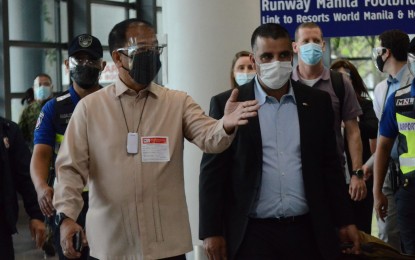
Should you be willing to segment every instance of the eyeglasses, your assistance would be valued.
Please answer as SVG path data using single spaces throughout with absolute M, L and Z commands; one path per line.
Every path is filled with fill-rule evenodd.
M 125 48 L 121 48 L 117 49 L 117 51 L 130 58 L 133 58 L 134 56 L 135 55 L 143 53 L 154 53 L 160 55 L 162 54 L 164 48 L 168 46 L 165 44 L 161 44 L 163 45 L 143 45 L 139 46 L 135 45 Z M 127 50 L 127 54 L 123 53 Z
M 372 55 L 375 59 L 378 55 L 379 56 L 383 55 L 386 51 L 388 49 L 384 47 L 375 47 L 375 49 L 374 47 L 372 51 Z

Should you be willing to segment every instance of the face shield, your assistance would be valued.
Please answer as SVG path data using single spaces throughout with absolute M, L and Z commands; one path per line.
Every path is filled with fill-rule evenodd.
M 83 89 L 88 89 L 98 85 L 98 82 L 101 74 L 102 66 L 102 59 L 93 59 L 86 56 L 76 57 L 78 56 L 73 56 L 68 58 L 69 64 L 70 76 L 73 81 Z
M 117 49 L 117 51 L 123 55 L 128 57 L 128 68 L 123 68 L 130 72 L 129 73 L 132 78 L 138 83 L 142 85 L 148 85 L 155 78 L 161 67 L 161 62 L 160 58 L 163 52 L 163 49 L 168 45 L 164 44 L 159 44 L 156 38 L 144 40 L 133 37 L 128 39 L 128 46 L 124 48 Z

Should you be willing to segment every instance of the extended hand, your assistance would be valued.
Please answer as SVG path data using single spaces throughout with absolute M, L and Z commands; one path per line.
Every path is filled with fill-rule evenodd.
M 384 218 L 387 217 L 388 205 L 388 201 L 386 196 L 381 192 L 379 193 L 374 193 L 374 208 L 378 217 L 384 222 L 385 222 Z
M 238 93 L 239 93 L 238 89 L 234 89 L 231 94 L 226 104 L 224 112 L 223 122 L 225 131 L 229 134 L 233 133 L 236 126 L 241 125 L 246 125 L 248 122 L 248 118 L 252 117 L 257 116 L 257 110 L 259 109 L 258 100 L 253 100 L 242 102 L 237 102 Z
M 349 186 L 349 193 L 351 197 L 352 200 L 356 201 L 360 201 L 364 199 L 366 197 L 367 191 L 366 185 L 364 180 L 362 179 L 360 179 L 356 176 L 352 176 Z
M 37 190 L 38 200 L 39 205 L 42 212 L 46 217 L 50 217 L 53 215 L 54 209 L 52 202 L 53 195 L 54 193 L 53 188 L 52 188 L 46 184 L 45 184 Z
M 31 219 L 29 224 L 29 228 L 31 233 L 32 241 L 33 239 L 36 243 L 36 247 L 41 249 L 46 239 L 46 228 L 44 222 L 40 220 L 36 219 Z
M 203 240 L 203 244 L 206 254 L 207 255 L 209 260 L 227 260 L 226 245 L 225 239 L 221 236 L 213 236 L 215 237 L 210 237 L 206 238 Z

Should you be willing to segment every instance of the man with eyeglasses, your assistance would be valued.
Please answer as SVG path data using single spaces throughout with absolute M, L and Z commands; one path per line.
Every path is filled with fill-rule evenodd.
M 249 118 L 255 116 L 258 106 L 256 101 L 237 102 L 238 91 L 233 92 L 225 108 L 225 116 L 219 120 L 208 117 L 201 108 L 191 97 L 184 92 L 163 87 L 152 82 L 161 67 L 160 57 L 164 46 L 159 44 L 152 25 L 138 19 L 128 19 L 115 25 L 109 35 L 109 47 L 112 58 L 118 69 L 118 78 L 115 83 L 82 100 L 76 108 L 69 124 L 56 162 L 57 172 L 57 181 L 55 188 L 54 206 L 64 219 L 61 223 L 62 245 L 67 257 L 74 258 L 80 256 L 73 246 L 71 234 L 82 229 L 74 220 L 81 210 L 81 192 L 84 184 L 88 182 L 90 202 L 87 217 L 86 235 L 82 232 L 83 243 L 89 245 L 91 259 L 185 259 L 185 253 L 193 250 L 184 187 L 183 158 L 184 138 L 190 141 L 206 152 L 217 153 L 228 148 L 234 137 L 237 126 L 247 124 Z
M 399 165 L 398 173 L 399 179 L 398 186 L 394 197 L 396 202 L 397 222 L 400 232 L 401 248 L 403 253 L 415 256 L 415 210 L 414 206 L 415 196 L 415 113 L 414 105 L 415 93 L 415 81 L 413 80 L 411 84 L 399 89 L 391 94 L 387 99 L 380 123 L 379 132 L 378 145 L 375 157 L 374 187 L 375 199 L 375 210 L 382 221 L 388 214 L 388 200 L 382 192 L 382 185 L 384 181 L 388 166 L 388 159 L 391 153 L 393 145 L 397 142 L 397 149 Z M 412 75 L 415 76 L 415 39 L 413 39 L 409 47 L 407 66 L 405 65 Z
M 106 62 L 102 60 L 103 54 L 102 46 L 99 40 L 94 36 L 87 34 L 81 34 L 72 39 L 68 46 L 68 54 L 69 58 L 65 61 L 65 65 L 69 72 L 72 83 L 68 90 L 46 103 L 41 112 L 38 118 L 34 133 L 34 149 L 31 162 L 31 176 L 36 189 L 39 204 L 43 214 L 52 222 L 56 225 L 61 224 L 57 215 L 57 224 L 53 218 L 55 211 L 52 202 L 54 191 L 52 187 L 55 177 L 55 172 L 54 163 L 66 130 L 68 123 L 77 104 L 81 99 L 101 88 L 98 82 L 102 71 L 105 68 Z M 75 218 L 79 224 L 83 227 L 85 226 L 85 218 L 88 207 L 88 191 L 82 187 L 82 198 L 79 202 L 83 207 Z M 56 228 L 55 237 L 55 246 L 57 247 L 60 259 L 65 259 L 64 253 L 60 247 L 59 228 Z M 82 259 L 88 259 L 88 248 L 86 247 L 79 256 Z M 87 186 L 85 182 L 83 186 Z
M 376 115 L 380 121 L 384 110 L 384 106 L 388 97 L 397 90 L 409 84 L 413 77 L 406 66 L 407 58 L 407 51 L 409 44 L 409 38 L 407 34 L 400 30 L 388 30 L 379 35 L 380 46 L 373 49 L 372 57 L 375 65 L 381 73 L 387 73 L 388 77 L 377 85 L 374 90 L 374 108 Z M 379 231 L 378 237 L 392 246 L 399 250 L 401 246 L 398 224 L 397 223 L 397 214 L 395 201 L 393 195 L 396 188 L 396 181 L 398 160 L 397 143 L 391 150 L 389 160 L 389 165 L 386 177 L 382 183 L 376 182 L 376 176 L 374 176 L 374 183 L 373 192 L 375 201 L 374 208 L 379 207 L 378 203 L 381 196 L 385 195 L 388 200 L 388 207 L 387 216 L 377 217 L 377 223 Z M 362 168 L 367 172 L 371 172 L 373 168 L 373 162 L 374 154 Z

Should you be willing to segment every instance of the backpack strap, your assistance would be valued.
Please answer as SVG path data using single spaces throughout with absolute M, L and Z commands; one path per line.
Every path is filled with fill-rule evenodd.
M 340 119 L 342 119 L 342 115 L 345 92 L 344 82 L 343 81 L 342 74 L 338 72 L 331 70 L 330 71 L 330 76 L 332 84 L 333 89 L 336 95 L 339 100 L 340 106 L 339 110 L 340 114 Z

